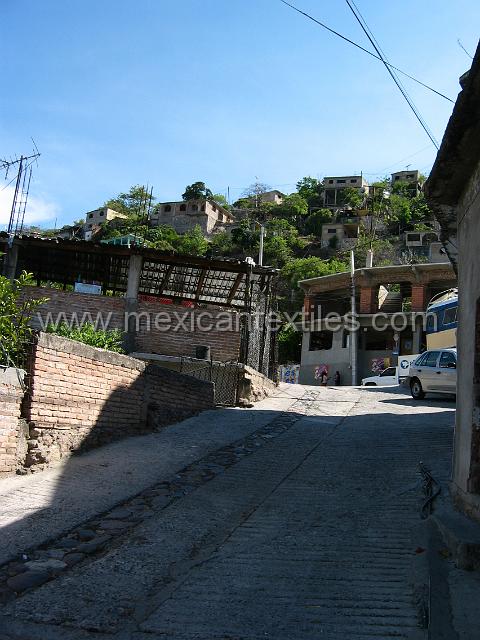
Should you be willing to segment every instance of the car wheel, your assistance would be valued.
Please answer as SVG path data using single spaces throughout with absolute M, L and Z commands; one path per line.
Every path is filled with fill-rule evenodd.
M 366 383 L 365 386 L 377 386 L 376 383 L 370 382 L 368 383 Z
M 423 390 L 421 383 L 418 379 L 414 379 L 411 383 L 410 388 L 412 397 L 417 400 L 423 399 L 425 397 L 425 393 Z

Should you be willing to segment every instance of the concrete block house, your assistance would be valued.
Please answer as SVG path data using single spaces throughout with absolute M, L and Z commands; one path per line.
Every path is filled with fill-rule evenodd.
M 427 304 L 435 294 L 455 286 L 456 276 L 450 264 L 421 264 L 363 268 L 355 270 L 356 304 L 359 324 L 357 357 L 358 367 L 358 380 L 397 363 L 398 355 L 411 355 L 421 352 L 425 347 L 424 328 Z M 304 309 L 306 320 L 303 333 L 301 363 L 299 381 L 303 384 L 318 384 L 320 372 L 326 367 L 331 377 L 338 370 L 345 385 L 351 383 L 351 357 L 350 314 L 351 277 L 349 271 L 300 281 L 299 285 L 305 293 Z M 331 321 L 335 316 L 339 322 Z

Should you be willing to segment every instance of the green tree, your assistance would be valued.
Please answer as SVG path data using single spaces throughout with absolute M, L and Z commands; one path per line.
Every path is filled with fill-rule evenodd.
M 37 308 L 46 302 L 48 298 L 34 299 L 30 298 L 25 288 L 32 282 L 32 275 L 24 271 L 18 278 L 12 281 L 0 275 L 0 365 L 7 366 L 24 367 L 28 351 L 34 332 L 30 326 L 30 322 Z
M 286 239 L 279 235 L 267 235 L 264 242 L 264 258 L 263 263 L 271 266 L 280 267 L 284 264 L 291 258 L 292 252 Z
M 338 194 L 340 201 L 343 206 L 351 207 L 353 209 L 359 209 L 362 205 L 365 198 L 363 194 L 359 192 L 359 190 L 352 187 L 347 187 L 340 190 Z
M 328 209 L 323 208 L 313 212 L 308 217 L 305 222 L 305 226 L 307 233 L 320 237 L 322 233 L 322 225 L 332 221 L 334 216 L 332 212 Z
M 327 260 L 314 256 L 304 258 L 292 259 L 283 266 L 281 273 L 282 276 L 290 285 L 294 289 L 298 289 L 298 282 L 301 280 L 328 275 L 349 270 L 348 263 L 334 258 Z
M 294 193 L 284 197 L 283 202 L 280 204 L 274 205 L 270 210 L 270 214 L 277 217 L 281 217 L 297 222 L 303 217 L 308 214 L 308 203 L 299 193 Z
M 176 247 L 179 253 L 186 255 L 199 256 L 203 256 L 207 251 L 209 245 L 207 241 L 204 237 L 200 226 L 196 225 L 194 228 L 183 235 L 179 237 Z
M 371 249 L 373 252 L 373 266 L 381 266 L 387 264 L 395 264 L 397 260 L 397 249 L 393 242 L 387 238 L 373 238 L 368 234 L 361 234 L 358 239 L 354 249 L 355 261 L 356 269 L 366 265 L 367 252 Z M 349 257 L 345 254 L 345 261 Z
M 165 251 L 173 251 L 180 241 L 180 236 L 170 225 L 161 225 L 157 227 L 149 228 L 146 232 L 145 236 L 148 246 Z
M 243 197 L 234 202 L 233 206 L 238 209 L 254 209 L 255 205 L 255 203 L 251 198 L 247 197 Z
M 206 198 L 211 200 L 213 198 L 213 194 L 211 190 L 207 188 L 204 182 L 198 181 L 194 183 L 186 186 L 185 191 L 182 195 L 182 199 L 185 201 L 202 199 Z
M 217 233 L 212 237 L 211 244 L 212 251 L 213 255 L 220 256 L 226 256 L 232 253 L 234 247 L 231 234 L 226 231 L 221 232 Z
M 244 250 L 258 250 L 259 236 L 259 232 L 258 227 L 252 219 L 248 218 L 244 218 L 240 223 L 238 227 L 234 228 L 231 233 L 234 245 Z
M 309 209 L 320 207 L 323 205 L 323 192 L 324 188 L 321 181 L 312 177 L 306 176 L 297 182 L 296 185 L 297 191 L 300 196 L 305 199 L 308 205 Z
M 301 353 L 302 339 L 303 335 L 301 331 L 297 330 L 291 325 L 288 325 L 281 328 L 278 334 L 279 362 L 280 364 L 293 363 L 299 363 L 301 359 Z
M 215 194 L 211 197 L 215 202 L 224 208 L 228 210 L 231 208 L 226 198 L 223 194 Z
M 137 215 L 144 216 L 144 211 L 150 200 L 150 193 L 146 190 L 144 186 L 138 185 L 133 185 L 127 193 L 121 193 L 115 198 L 108 200 L 105 204 L 105 206 L 130 217 Z M 152 196 L 152 202 L 154 202 L 156 198 Z

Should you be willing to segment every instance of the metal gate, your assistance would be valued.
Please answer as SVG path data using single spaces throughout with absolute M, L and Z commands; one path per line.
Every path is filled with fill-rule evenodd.
M 210 361 L 182 356 L 181 361 L 180 373 L 194 377 L 201 380 L 213 382 L 215 386 L 215 404 L 222 406 L 234 406 L 237 404 L 241 365 L 236 361 Z

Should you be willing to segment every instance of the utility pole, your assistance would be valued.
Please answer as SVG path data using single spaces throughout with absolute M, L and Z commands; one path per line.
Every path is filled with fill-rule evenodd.
M 358 335 L 356 327 L 356 300 L 355 277 L 355 268 L 354 253 L 352 249 L 350 252 L 351 276 L 351 304 L 352 326 L 352 331 L 350 333 L 350 359 L 352 382 L 351 381 L 352 386 L 357 386 L 357 364 L 358 342 Z
M 260 238 L 259 251 L 258 264 L 259 266 L 263 266 L 263 261 L 264 243 L 265 231 L 265 227 L 261 222 L 260 225 Z

